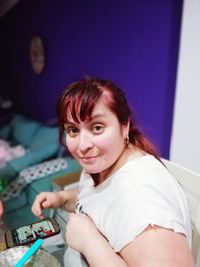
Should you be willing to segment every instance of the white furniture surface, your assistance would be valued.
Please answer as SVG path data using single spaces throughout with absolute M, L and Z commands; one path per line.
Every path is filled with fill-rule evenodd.
M 185 193 L 190 211 L 192 224 L 192 252 L 195 260 L 196 266 L 196 267 L 200 267 L 200 175 L 184 167 L 174 163 L 171 161 L 164 159 L 162 159 L 163 162 L 168 169 L 181 185 Z

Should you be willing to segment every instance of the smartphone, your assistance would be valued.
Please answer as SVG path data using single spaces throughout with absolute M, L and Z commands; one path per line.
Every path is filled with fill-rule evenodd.
M 7 247 L 11 248 L 17 246 L 26 245 L 33 242 L 39 238 L 46 238 L 57 234 L 60 232 L 60 228 L 58 223 L 55 218 L 49 218 L 41 221 L 37 222 L 17 228 L 18 229 L 10 230 L 6 231 L 5 236 Z

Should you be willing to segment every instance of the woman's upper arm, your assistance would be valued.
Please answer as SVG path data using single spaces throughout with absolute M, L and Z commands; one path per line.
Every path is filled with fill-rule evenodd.
M 189 248 L 187 243 L 186 238 L 183 234 L 176 233 L 172 230 L 155 226 L 154 228 L 150 226 L 138 236 L 130 243 L 121 250 L 120 254 L 125 261 L 129 267 L 180 267 L 194 267 L 194 264 L 190 249 Z

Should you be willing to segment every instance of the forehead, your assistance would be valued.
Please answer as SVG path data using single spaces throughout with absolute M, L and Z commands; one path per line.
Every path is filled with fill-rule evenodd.
M 105 101 L 99 100 L 97 104 L 94 107 L 92 111 L 91 116 L 92 118 L 102 116 L 102 117 L 106 117 L 110 115 L 115 115 L 104 102 Z
M 68 112 L 68 116 L 67 121 L 70 123 L 75 123 L 88 122 L 95 119 L 104 119 L 112 117 L 110 116 L 115 116 L 116 118 L 116 115 L 110 110 L 108 106 L 102 98 L 94 105 L 94 107 L 92 111 L 90 115 L 89 113 L 88 116 L 84 119 L 86 120 L 81 120 L 79 114 L 77 114 L 77 116 L 79 119 L 79 121 L 78 122 L 74 120 L 72 115 L 70 111 Z M 79 113 L 78 110 L 77 108 L 77 113 Z

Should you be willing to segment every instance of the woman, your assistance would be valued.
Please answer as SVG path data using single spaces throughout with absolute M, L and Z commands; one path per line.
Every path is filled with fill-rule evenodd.
M 83 169 L 80 180 L 79 190 L 72 192 L 42 193 L 37 196 L 32 209 L 35 215 L 43 219 L 42 210 L 46 208 L 54 208 L 64 206 L 68 211 L 77 213 L 69 216 L 66 235 L 68 245 L 83 255 L 90 266 L 103 266 L 170 267 L 190 267 L 194 265 L 190 250 L 191 244 L 191 229 L 189 213 L 184 194 L 178 183 L 161 162 L 153 145 L 147 140 L 136 126 L 124 95 L 112 82 L 95 79 L 84 79 L 70 85 L 62 94 L 58 103 L 58 116 L 61 139 L 65 133 L 66 146 L 72 155 L 79 163 Z

